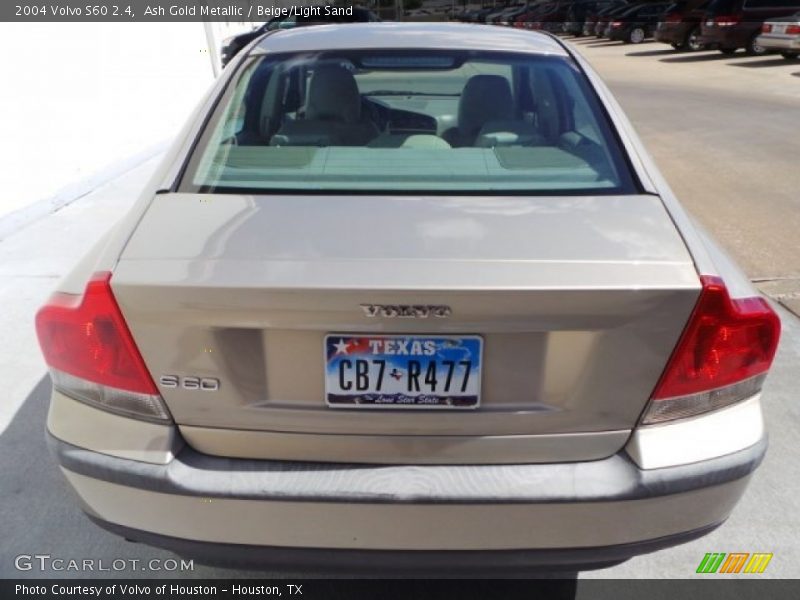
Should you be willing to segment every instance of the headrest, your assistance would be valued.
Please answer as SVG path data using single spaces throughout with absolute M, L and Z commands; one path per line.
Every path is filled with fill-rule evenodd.
M 463 90 L 459 104 L 458 127 L 461 132 L 468 135 L 475 135 L 487 121 L 513 119 L 513 101 L 510 86 L 506 78 L 498 75 L 475 75 L 468 80 Z
M 310 80 L 306 103 L 305 118 L 311 120 L 330 120 L 341 121 L 350 123 L 358 121 L 360 116 L 361 101 L 357 85 L 354 76 L 346 69 L 337 65 L 323 65 L 315 67 Z

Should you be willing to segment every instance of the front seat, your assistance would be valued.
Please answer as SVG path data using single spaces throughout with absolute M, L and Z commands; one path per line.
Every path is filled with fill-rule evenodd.
M 365 145 L 380 133 L 373 122 L 361 116 L 361 97 L 354 77 L 347 69 L 338 65 L 322 65 L 314 68 L 308 86 L 305 108 L 303 117 L 285 122 L 271 139 L 271 145 L 327 146 L 332 145 L 358 146 Z
M 445 131 L 441 136 L 454 147 L 469 147 L 474 146 L 489 147 L 503 145 L 530 145 L 544 140 L 531 124 L 515 118 L 513 98 L 508 80 L 500 75 L 473 75 L 466 83 L 459 102 L 457 122 L 457 126 Z

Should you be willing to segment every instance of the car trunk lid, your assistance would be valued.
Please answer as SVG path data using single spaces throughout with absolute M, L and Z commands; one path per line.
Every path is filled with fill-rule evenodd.
M 601 458 L 618 450 L 637 421 L 692 310 L 701 286 L 690 255 L 659 198 L 651 195 L 566 197 L 228 195 L 158 194 L 132 236 L 114 272 L 112 286 L 124 316 L 165 401 L 188 441 L 203 452 L 233 456 L 379 462 L 539 462 Z M 330 409 L 325 401 L 323 344 L 329 333 L 479 336 L 483 341 L 481 404 L 471 411 Z M 448 306 L 448 318 L 391 318 L 367 316 L 362 304 Z M 163 385 L 162 376 L 219 381 L 218 389 Z

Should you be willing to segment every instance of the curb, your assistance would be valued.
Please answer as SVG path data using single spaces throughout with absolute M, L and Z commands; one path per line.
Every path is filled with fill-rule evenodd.
M 87 178 L 62 188 L 52 196 L 37 201 L 29 205 L 14 211 L 0 218 L 0 242 L 40 219 L 61 209 L 116 178 L 137 167 L 166 149 L 168 142 L 165 140 L 146 149 L 110 165 L 104 168 Z

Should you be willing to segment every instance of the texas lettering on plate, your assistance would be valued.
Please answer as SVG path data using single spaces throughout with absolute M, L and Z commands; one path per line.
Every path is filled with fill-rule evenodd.
M 374 335 L 358 336 L 342 334 L 328 334 L 325 339 L 325 357 L 326 361 L 325 384 L 326 401 L 329 407 L 360 408 L 404 408 L 471 409 L 479 406 L 482 345 L 482 338 L 475 336 Z

